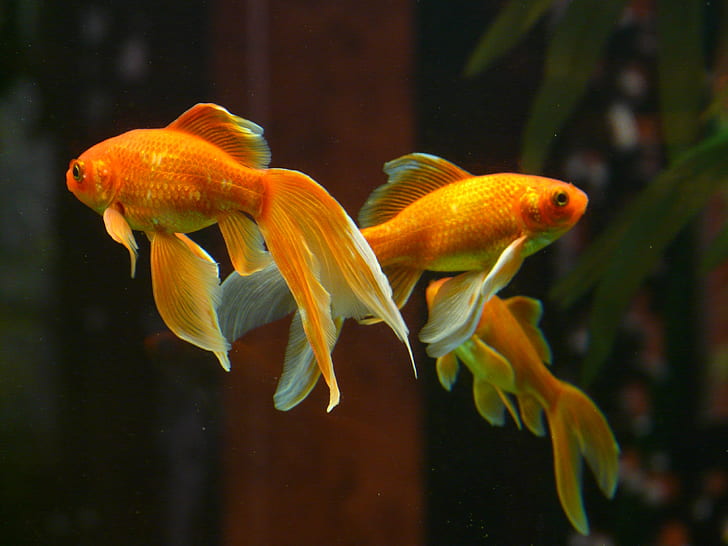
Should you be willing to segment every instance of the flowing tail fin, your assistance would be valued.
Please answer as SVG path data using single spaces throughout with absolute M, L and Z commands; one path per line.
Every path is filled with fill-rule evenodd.
M 584 457 L 591 468 L 602 492 L 609 498 L 613 497 L 617 484 L 619 447 L 604 416 L 591 400 L 580 389 L 561 381 L 557 400 L 546 410 L 552 441 L 557 490 L 563 509 L 576 530 L 585 535 L 589 534 L 589 526 L 584 509 L 581 491 L 581 458 Z
M 392 298 L 391 289 L 372 250 L 349 216 L 325 189 L 303 173 L 282 169 L 269 169 L 263 179 L 266 189 L 261 211 L 256 219 L 267 246 L 294 298 L 300 313 L 302 325 L 322 374 L 330 389 L 329 411 L 338 404 L 339 394 L 330 353 L 337 336 L 337 329 L 332 316 L 362 318 L 370 315 L 381 318 L 406 345 L 414 368 L 414 361 L 407 336 L 408 330 Z

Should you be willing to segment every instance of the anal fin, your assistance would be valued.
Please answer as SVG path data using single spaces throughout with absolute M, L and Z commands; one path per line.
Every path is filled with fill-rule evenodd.
M 262 269 L 272 262 L 270 254 L 265 250 L 263 237 L 254 221 L 241 212 L 232 212 L 218 218 L 218 223 L 228 250 L 234 268 L 241 275 L 247 275 Z

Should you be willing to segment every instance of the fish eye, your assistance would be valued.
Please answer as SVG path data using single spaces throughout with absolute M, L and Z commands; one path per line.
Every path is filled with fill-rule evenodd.
M 74 162 L 74 163 L 71 169 L 72 171 L 72 175 L 75 181 L 80 182 L 82 181 L 83 177 L 83 170 L 81 164 L 78 162 Z
M 569 202 L 569 196 L 567 192 L 560 190 L 554 193 L 552 197 L 552 201 L 554 205 L 558 207 L 562 207 L 566 206 Z

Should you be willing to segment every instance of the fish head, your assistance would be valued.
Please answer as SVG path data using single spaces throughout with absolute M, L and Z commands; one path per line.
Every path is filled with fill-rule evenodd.
M 522 196 L 519 204 L 521 217 L 528 230 L 534 233 L 552 234 L 554 239 L 567 231 L 578 221 L 585 212 L 588 201 L 588 197 L 583 191 L 571 184 L 557 180 L 539 177 L 533 177 L 537 179 L 538 184 L 529 186 Z
M 94 146 L 77 158 L 70 161 L 66 176 L 67 188 L 83 203 L 100 214 L 110 205 L 116 194 L 118 185 L 113 171 L 110 167 L 110 161 Z

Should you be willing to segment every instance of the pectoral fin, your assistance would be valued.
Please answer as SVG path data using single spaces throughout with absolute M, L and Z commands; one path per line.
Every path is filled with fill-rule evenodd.
M 230 347 L 220 331 L 216 311 L 220 301 L 220 290 L 217 265 L 201 247 L 182 234 L 156 233 L 147 233 L 151 242 L 151 266 L 153 293 L 159 312 L 165 323 L 175 335 L 199 347 L 214 352 L 225 370 L 230 370 L 230 365 L 227 353 Z
M 419 334 L 421 340 L 428 344 L 427 353 L 432 357 L 439 357 L 453 351 L 473 334 L 482 313 L 482 309 L 485 302 L 481 296 L 481 287 L 487 275 L 485 271 L 471 271 L 459 275 L 443 283 L 434 298 L 430 309 L 428 321 Z
M 107 232 L 113 240 L 125 246 L 129 252 L 131 263 L 131 277 L 133 278 L 135 274 L 138 246 L 132 231 L 126 220 L 118 209 L 112 205 L 105 210 L 103 216 L 104 222 Z
M 490 271 L 472 271 L 464 273 L 444 283 L 435 297 L 428 322 L 420 333 L 420 339 L 428 344 L 427 353 L 434 358 L 450 352 L 460 345 L 474 333 L 481 315 L 483 306 L 492 296 L 509 283 L 520 267 L 523 261 L 523 248 L 527 236 L 522 236 L 515 240 L 503 251 Z
M 518 271 L 523 262 L 523 249 L 527 238 L 525 235 L 513 241 L 501 254 L 493 267 L 490 271 L 481 288 L 481 292 L 486 301 L 509 283 Z

